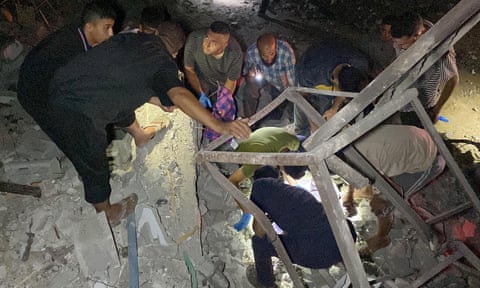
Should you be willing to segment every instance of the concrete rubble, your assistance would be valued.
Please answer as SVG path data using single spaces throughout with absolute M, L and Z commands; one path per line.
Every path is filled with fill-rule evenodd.
M 14 90 L 16 74 L 26 51 L 35 41 L 13 42 L 8 46 L 9 58 L 2 59 L 0 74 L 0 181 L 39 186 L 43 197 L 37 198 L 0 192 L 0 288 L 19 287 L 128 287 L 127 233 L 124 222 L 110 231 L 104 214 L 96 214 L 94 208 L 84 201 L 82 183 L 71 163 L 18 104 Z M 247 229 L 239 233 L 232 226 L 240 217 L 240 212 L 233 200 L 194 159 L 203 127 L 178 111 L 168 114 L 149 104 L 137 109 L 137 117 L 141 125 L 166 125 L 145 148 L 136 148 L 130 136 L 120 129 L 108 152 L 111 157 L 112 202 L 116 202 L 133 192 L 139 196 L 136 214 L 140 287 L 192 287 L 192 277 L 186 259 L 191 260 L 198 287 L 250 287 L 245 275 L 245 269 L 253 260 L 250 239 L 253 231 Z M 223 19 L 231 22 L 243 47 L 249 46 L 262 32 L 276 31 L 293 45 L 298 56 L 311 41 L 313 32 L 306 32 L 295 20 L 295 9 L 307 9 L 312 15 L 319 11 L 316 1 L 305 1 L 304 6 L 280 1 L 277 22 L 256 17 L 259 1 L 240 1 L 234 9 L 227 4 L 199 1 L 185 1 L 176 10 L 190 27 L 206 27 L 212 20 Z M 373 278 L 384 277 L 383 287 L 408 287 L 414 278 L 446 257 L 432 250 L 429 244 L 422 241 L 404 217 L 397 212 L 391 235 L 392 243 L 363 262 L 365 270 Z M 416 200 L 434 214 L 467 200 L 450 172 L 446 171 L 439 180 L 423 190 Z M 465 261 L 447 268 L 424 287 L 476 287 L 480 285 L 480 273 Z M 472 142 L 470 148 L 461 143 L 451 143 L 466 150 L 454 154 L 456 159 L 468 156 L 470 163 L 479 163 L 478 142 L 480 136 L 474 132 L 456 129 L 452 124 L 439 123 L 438 129 L 450 139 L 467 139 Z M 296 269 L 307 287 L 328 287 L 340 281 L 345 274 L 345 268 L 340 264 L 329 269 L 316 271 L 300 267 Z M 474 116 L 469 124 L 476 128 L 478 95 L 480 79 L 467 64 L 469 77 L 456 92 Z M 359 217 L 352 219 L 359 234 L 359 245 L 376 231 L 376 218 L 371 212 L 367 201 L 362 201 L 358 207 Z M 460 216 L 445 221 L 443 227 L 448 241 L 458 239 L 458 229 L 465 223 L 479 223 L 479 216 L 470 209 Z M 331 32 L 336 28 L 346 36 L 355 34 L 343 27 L 336 27 L 322 15 L 317 20 L 308 22 L 309 28 L 322 29 Z M 275 261 L 276 278 L 281 287 L 294 287 L 281 261 Z M 480 248 L 480 237 L 478 231 L 473 235 L 468 234 L 463 240 L 469 247 Z M 455 115 L 466 108 L 458 104 L 450 107 L 448 118 L 455 124 Z M 123 0 L 136 12 L 143 4 Z M 223 172 L 233 171 L 237 165 L 224 165 Z M 0 30 L 5 31 L 12 28 L 1 21 Z M 474 59 L 479 53 L 472 51 L 467 58 Z M 199 13 L 210 17 L 196 17 Z M 340 190 L 346 187 L 339 183 Z

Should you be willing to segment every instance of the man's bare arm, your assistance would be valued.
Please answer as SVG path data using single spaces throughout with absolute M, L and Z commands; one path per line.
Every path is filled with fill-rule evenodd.
M 185 69 L 185 75 L 187 80 L 190 85 L 195 91 L 199 96 L 203 91 L 201 85 L 200 86 L 200 81 L 193 67 L 186 66 Z
M 236 81 L 234 80 L 227 79 L 224 85 L 229 91 L 232 94 L 232 96 L 235 90 L 236 85 Z

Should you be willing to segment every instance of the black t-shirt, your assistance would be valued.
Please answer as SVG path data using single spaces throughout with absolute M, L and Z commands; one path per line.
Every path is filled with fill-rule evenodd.
M 153 96 L 158 96 L 164 106 L 172 106 L 173 104 L 166 94 L 172 87 L 183 86 L 177 77 L 177 66 L 175 61 L 168 52 L 160 39 L 155 36 L 143 34 L 126 33 L 116 35 L 93 49 L 76 57 L 65 66 L 57 70 L 50 88 L 52 108 L 56 106 L 79 112 L 91 119 L 98 126 L 117 122 L 134 113 L 135 109 L 145 103 Z
M 19 74 L 19 96 L 39 99 L 41 101 L 47 101 L 48 86 L 56 70 L 65 65 L 77 55 L 85 52 L 84 44 L 78 30 L 78 25 L 72 24 L 65 27 L 48 36 L 44 39 L 28 53 L 21 67 Z

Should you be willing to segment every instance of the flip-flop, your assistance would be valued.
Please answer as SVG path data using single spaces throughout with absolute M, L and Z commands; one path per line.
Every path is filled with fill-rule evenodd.
M 118 226 L 121 222 L 124 219 L 135 210 L 136 205 L 138 201 L 138 197 L 137 194 L 133 193 L 124 198 L 119 202 L 112 204 L 113 205 L 119 204 L 121 207 L 121 213 L 114 219 L 109 219 L 109 222 L 112 228 Z

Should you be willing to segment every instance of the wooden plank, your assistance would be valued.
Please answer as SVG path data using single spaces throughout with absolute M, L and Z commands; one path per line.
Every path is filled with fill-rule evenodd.
M 264 230 L 275 249 L 279 257 L 284 264 L 286 269 L 290 276 L 295 287 L 298 288 L 304 287 L 290 259 L 286 250 L 281 241 L 277 241 L 279 238 L 269 220 L 265 215 L 263 211 L 259 208 L 251 201 L 236 187 L 218 171 L 218 169 L 210 163 L 203 163 L 204 166 L 211 174 L 214 180 L 241 205 L 247 209 L 247 211 L 253 215 L 258 223 Z
M 312 151 L 317 160 L 322 160 L 338 151 L 351 143 L 372 129 L 376 127 L 386 119 L 392 115 L 397 111 L 398 107 L 402 107 L 413 100 L 418 94 L 416 89 L 410 89 L 405 91 L 403 97 L 396 98 L 387 103 L 382 106 L 375 109 L 375 113 L 371 113 L 353 125 L 345 129 L 340 133 L 336 135 L 326 142 L 316 143 L 312 142 L 308 147 L 311 145 L 316 145 Z M 328 122 L 321 127 L 328 125 Z
M 28 185 L 24 185 L 6 182 L 0 182 L 0 192 L 3 192 L 17 194 L 21 195 L 32 196 L 38 198 L 42 197 L 41 196 L 41 189 L 38 187 L 36 187 Z
M 327 90 L 321 90 L 313 88 L 301 87 L 295 87 L 295 91 L 303 93 L 316 94 L 330 96 L 341 97 L 352 98 L 356 97 L 359 93 L 353 92 L 337 91 Z
M 472 252 L 464 243 L 459 241 L 455 241 L 455 245 L 457 250 L 461 252 L 463 256 L 467 259 L 469 263 L 473 265 L 477 270 L 478 271 L 480 271 L 480 260 L 477 255 Z
M 378 108 L 377 113 L 370 114 L 365 118 L 361 120 L 356 124 L 346 129 L 327 142 L 323 142 L 310 152 L 298 153 L 268 153 L 246 152 L 205 151 L 199 151 L 196 156 L 197 160 L 210 162 L 233 163 L 264 165 L 308 165 L 314 159 L 318 161 L 323 160 L 332 155 L 370 130 L 397 111 L 396 109 L 403 106 L 411 101 L 416 97 L 417 93 L 416 89 L 410 89 L 405 92 L 404 97 L 397 98 Z M 304 148 L 311 149 L 311 146 Z
M 315 164 L 310 165 L 310 169 L 324 207 L 324 209 L 333 232 L 343 260 L 351 280 L 353 287 L 358 287 L 365 288 L 370 287 L 368 280 L 356 248 L 348 226 L 335 190 L 331 181 L 325 161 L 320 161 Z
M 343 179 L 356 188 L 359 189 L 369 184 L 370 184 L 370 180 L 364 176 L 355 169 L 354 169 L 342 160 L 336 155 L 332 155 L 326 159 L 326 163 L 328 168 L 333 174 L 340 175 Z
M 428 224 L 434 224 L 442 221 L 460 213 L 470 208 L 474 205 L 470 202 L 466 202 L 451 209 L 435 216 L 431 217 L 425 221 Z
M 312 162 L 313 156 L 309 152 L 297 153 L 268 153 L 246 152 L 237 152 L 215 151 L 199 151 L 196 156 L 197 161 L 201 161 L 225 163 L 238 163 L 245 164 L 266 165 L 270 165 L 274 166 L 279 165 L 307 165 Z
M 377 186 L 393 204 L 406 218 L 419 233 L 420 237 L 427 242 L 431 240 L 433 236 L 431 229 L 417 214 L 412 211 L 408 205 L 398 194 L 398 193 L 379 171 L 374 168 L 359 152 L 349 145 L 343 152 L 345 158 L 349 160 L 350 165 L 352 165 L 359 171 L 360 171 L 370 179 L 374 181 Z M 325 121 L 315 110 L 311 111 L 308 110 L 314 108 L 304 99 L 297 99 L 302 96 L 298 95 L 291 95 L 289 99 L 291 99 L 299 104 L 299 108 L 303 111 L 307 109 L 309 115 L 306 115 L 313 118 L 318 126 L 324 125 Z M 331 163 L 331 161 L 327 161 L 327 165 L 330 171 L 333 171 L 337 174 L 345 178 L 347 182 L 352 183 L 344 175 L 347 170 L 345 169 L 333 169 L 338 162 Z M 359 186 L 353 185 L 357 188 L 361 188 L 367 184 L 366 182 L 365 185 Z M 330 159 L 335 156 L 331 156 L 327 159 Z M 306 147 L 310 147 L 314 145 L 309 145 Z M 352 168 L 347 165 L 350 169 Z
M 428 31 L 424 34 L 408 49 L 403 53 L 368 85 L 346 106 L 337 113 L 324 125 L 314 133 L 315 143 L 325 141 L 334 135 L 352 120 L 365 108 L 379 96 L 383 94 L 389 87 L 402 78 L 414 66 L 422 67 L 421 71 L 425 71 L 430 67 L 422 58 L 440 44 L 445 44 L 434 53 L 429 54 L 425 59 L 430 59 L 430 65 L 437 61 L 440 57 L 478 22 L 478 19 L 468 22 L 468 25 L 463 26 L 472 16 L 477 14 L 480 9 L 480 1 L 462 0 L 445 15 Z M 410 87 L 420 75 L 409 74 L 403 81 L 405 87 Z
M 480 200 L 471 186 L 463 173 L 448 149 L 446 145 L 441 137 L 433 125 L 431 121 L 429 116 L 418 99 L 414 99 L 412 103 L 415 110 L 423 125 L 424 125 L 424 129 L 428 131 L 430 135 L 437 145 L 437 149 L 442 155 L 445 159 L 448 166 L 452 171 L 455 176 L 466 192 L 477 212 L 480 212 Z
M 287 99 L 287 95 L 288 91 L 283 91 L 280 95 L 267 105 L 255 114 L 248 118 L 248 125 L 251 126 L 257 122 L 262 119 Z M 222 135 L 222 136 L 213 141 L 206 146 L 203 150 L 207 150 L 210 151 L 215 149 L 227 141 L 232 138 L 232 136 L 226 135 Z
M 458 251 L 453 254 L 452 254 L 432 268 L 423 274 L 413 282 L 411 283 L 412 287 L 417 288 L 421 286 L 426 282 L 442 271 L 442 270 L 446 268 L 454 262 L 458 260 L 463 257 L 462 253 Z

